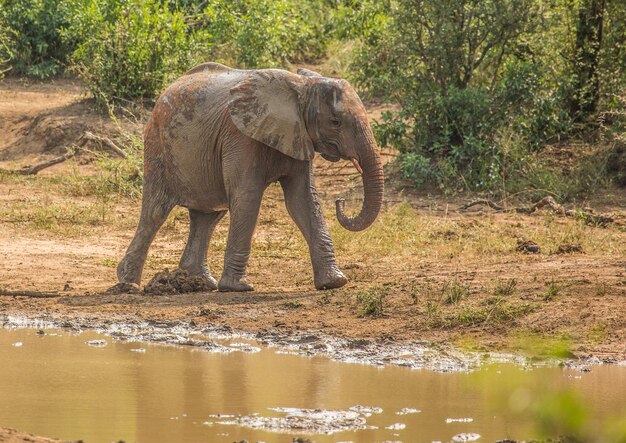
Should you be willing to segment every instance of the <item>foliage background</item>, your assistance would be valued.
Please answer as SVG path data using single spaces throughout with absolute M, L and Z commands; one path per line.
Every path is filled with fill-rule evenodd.
M 626 3 L 617 0 L 271 0 L 0 0 L 0 71 L 43 79 L 64 73 L 81 76 L 102 108 L 130 100 L 153 101 L 165 85 L 197 63 L 212 60 L 240 68 L 287 67 L 294 63 L 317 63 L 331 61 L 339 75 L 349 78 L 367 99 L 397 104 L 399 110 L 387 113 L 374 125 L 378 142 L 399 149 L 398 170 L 418 188 L 448 192 L 473 191 L 504 197 L 511 194 L 533 196 L 549 191 L 562 199 L 576 198 L 617 183 L 626 184 L 626 150 L 624 133 L 626 110 Z M 568 153 L 578 161 L 555 168 L 554 146 L 570 146 Z M 579 149 L 590 144 L 599 149 Z

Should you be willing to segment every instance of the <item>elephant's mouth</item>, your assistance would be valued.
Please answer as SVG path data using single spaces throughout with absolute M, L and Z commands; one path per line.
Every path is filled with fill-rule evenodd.
M 340 160 L 340 158 L 324 153 L 319 154 L 326 160 L 332 162 L 336 162 Z

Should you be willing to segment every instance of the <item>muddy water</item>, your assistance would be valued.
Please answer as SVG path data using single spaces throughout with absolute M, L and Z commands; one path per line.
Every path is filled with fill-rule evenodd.
M 279 353 L 274 349 L 258 349 L 254 343 L 224 339 L 216 353 L 189 347 L 115 341 L 110 337 L 91 332 L 73 333 L 66 330 L 46 329 L 43 334 L 35 329 L 0 329 L 0 425 L 46 436 L 97 442 L 231 442 L 240 440 L 290 443 L 292 436 L 302 436 L 318 442 L 431 441 L 450 441 L 460 435 L 485 441 L 508 438 L 528 438 L 532 433 L 530 425 L 499 411 L 492 401 L 493 393 L 517 377 L 531 377 L 542 381 L 537 385 L 555 387 L 571 385 L 584 396 L 597 415 L 626 414 L 626 366 L 595 366 L 590 373 L 554 367 L 529 370 L 511 366 L 490 367 L 473 373 L 440 373 L 396 367 L 378 367 L 334 362 L 324 357 L 304 357 Z M 302 430 L 310 425 L 317 430 Z

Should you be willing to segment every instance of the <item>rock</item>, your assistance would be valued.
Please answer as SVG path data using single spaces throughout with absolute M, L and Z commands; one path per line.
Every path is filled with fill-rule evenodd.
M 529 254 L 536 254 L 541 252 L 541 249 L 539 245 L 534 242 L 530 240 L 524 240 L 520 239 L 516 248 L 516 251 Z

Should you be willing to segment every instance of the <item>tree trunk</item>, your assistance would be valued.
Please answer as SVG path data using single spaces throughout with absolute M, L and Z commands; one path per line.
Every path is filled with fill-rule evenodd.
M 598 106 L 600 85 L 598 75 L 599 58 L 603 35 L 603 24 L 606 4 L 606 0 L 583 0 L 578 12 L 578 20 L 576 26 L 576 36 L 574 60 L 574 72 L 575 78 L 574 89 L 570 106 L 570 112 L 575 121 L 584 122 L 594 115 Z

